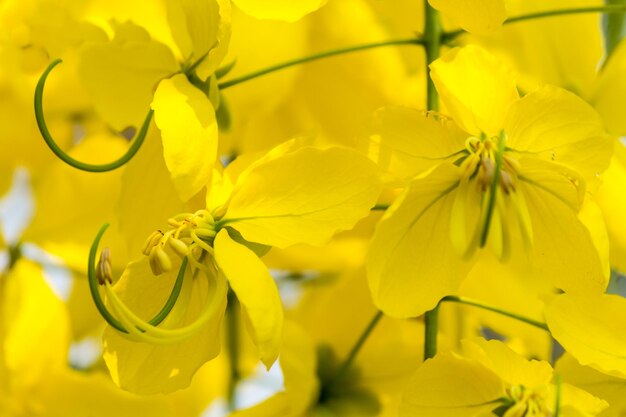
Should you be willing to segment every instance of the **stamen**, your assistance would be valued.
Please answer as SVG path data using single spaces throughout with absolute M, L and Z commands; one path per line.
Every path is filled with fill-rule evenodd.
M 105 282 L 112 283 L 111 253 L 109 248 L 105 247 L 101 253 L 96 269 L 96 276 L 99 284 L 104 286 Z

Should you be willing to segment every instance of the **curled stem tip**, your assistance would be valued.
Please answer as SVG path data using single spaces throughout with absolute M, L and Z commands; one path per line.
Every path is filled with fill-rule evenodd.
M 110 224 L 104 224 L 98 232 L 90 249 L 88 263 L 88 281 L 91 295 L 96 307 L 101 315 L 110 326 L 123 333 L 129 333 L 129 331 L 109 312 L 99 291 L 99 284 L 98 275 L 96 271 L 96 258 L 99 244 L 102 237 Z M 162 322 L 169 314 L 172 310 L 180 294 L 188 261 L 187 257 L 184 257 L 171 293 L 163 307 L 153 318 L 147 322 L 151 325 L 156 326 Z
M 35 90 L 34 103 L 35 115 L 38 127 L 43 138 L 48 146 L 56 156 L 69 165 L 80 170 L 90 172 L 105 172 L 114 170 L 122 166 L 132 159 L 142 145 L 147 134 L 153 115 L 153 110 L 150 109 L 143 123 L 139 132 L 126 153 L 116 160 L 105 164 L 91 164 L 80 161 L 74 158 L 60 148 L 50 133 L 45 120 L 43 108 L 43 94 L 47 78 L 50 73 L 63 60 L 57 59 L 52 61 L 43 73 L 38 82 Z

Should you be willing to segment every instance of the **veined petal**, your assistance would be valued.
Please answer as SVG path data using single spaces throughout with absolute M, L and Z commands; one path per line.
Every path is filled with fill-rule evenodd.
M 248 328 L 253 340 L 258 348 L 261 359 L 268 369 L 276 360 L 278 356 L 282 339 L 283 313 L 281 300 L 276 286 L 267 268 L 259 258 L 248 248 L 234 241 L 228 234 L 227 230 L 223 229 L 218 234 L 215 240 L 215 259 L 219 268 L 228 280 L 242 307 Z
M 518 192 L 523 192 L 531 219 L 534 237 L 530 261 L 538 274 L 552 280 L 553 284 L 564 291 L 578 294 L 603 292 L 608 282 L 608 278 L 600 256 L 589 231 L 577 216 L 581 202 L 577 187 L 570 178 L 560 171 L 545 169 L 532 171 L 521 169 Z M 545 163 L 546 167 L 551 164 Z
M 487 415 L 492 410 L 499 406 L 495 401 L 505 395 L 505 387 L 498 375 L 476 360 L 463 359 L 449 353 L 443 353 L 424 363 L 418 370 L 409 384 L 404 394 L 399 413 L 400 417 L 426 416 L 433 417 L 470 417 Z
M 293 22 L 314 11 L 326 4 L 327 0 L 301 0 L 297 1 L 289 0 L 234 0 L 235 5 L 246 13 L 258 19 L 266 19 L 283 20 Z
M 482 35 L 487 34 L 500 27 L 507 17 L 506 1 L 502 0 L 428 0 L 430 4 L 444 15 L 444 18 L 449 18 L 453 23 L 457 24 L 467 31 L 471 33 Z
M 177 328 L 191 324 L 200 316 L 210 303 L 218 303 L 216 311 L 211 319 L 188 338 L 177 343 L 157 344 L 133 341 L 110 327 L 104 331 L 104 359 L 115 383 L 125 390 L 140 394 L 168 393 L 188 386 L 194 374 L 203 364 L 218 355 L 220 348 L 220 328 L 226 300 L 226 286 L 216 284 L 223 277 L 203 275 L 201 272 L 195 279 L 190 276 L 185 277 L 180 297 L 169 316 L 159 327 L 164 329 Z M 178 271 L 177 264 L 172 270 L 157 277 L 152 274 L 147 256 L 140 260 L 130 263 L 114 289 L 130 310 L 145 320 L 149 319 L 161 309 L 172 289 Z
M 231 8 L 229 0 L 166 0 L 167 15 L 173 37 L 179 48 L 184 60 L 191 64 L 203 60 L 196 68 L 196 72 L 203 81 L 213 74 L 226 54 L 231 32 Z
M 507 134 L 507 145 L 515 150 L 531 153 L 543 159 L 565 164 L 581 174 L 588 181 L 594 179 L 607 168 L 613 151 L 612 139 L 607 135 L 600 117 L 592 107 L 572 93 L 556 87 L 547 86 L 528 94 L 512 105 L 506 118 L 505 127 Z
M 366 154 L 384 170 L 395 178 L 409 180 L 427 171 L 437 164 L 453 160 L 465 146 L 465 140 L 468 135 L 457 128 L 455 124 L 447 117 L 406 107 L 390 107 L 379 108 L 374 114 L 359 144 Z
M 168 79 L 162 80 L 155 94 L 152 106 L 155 112 L 155 122 L 161 132 L 163 143 L 165 161 L 182 200 L 187 201 L 202 189 L 205 185 L 210 184 L 210 179 L 217 156 L 217 143 L 218 129 L 214 110 L 208 98 L 199 90 L 190 84 L 184 74 L 180 74 Z
M 430 65 L 431 75 L 443 103 L 459 126 L 471 134 L 478 135 L 483 132 L 491 136 L 497 136 L 504 126 L 504 122 L 509 106 L 519 98 L 514 77 L 511 71 L 497 59 L 485 50 L 477 46 L 470 45 L 462 48 L 455 48 L 448 52 Z
M 131 126 L 139 127 L 149 108 L 153 93 L 159 81 L 177 70 L 178 66 L 170 50 L 164 45 L 151 39 L 146 30 L 128 22 L 116 26 L 114 39 L 105 43 L 95 43 L 87 45 L 81 50 L 78 71 L 87 90 L 93 98 L 95 107 L 105 120 L 119 131 Z
M 443 296 L 454 293 L 471 267 L 471 263 L 462 260 L 453 247 L 450 235 L 451 212 L 459 181 L 458 168 L 446 164 L 439 167 L 426 177 L 414 181 L 404 195 L 389 209 L 377 228 L 368 252 L 367 265 L 368 278 L 374 302 L 379 308 L 389 315 L 402 318 L 418 316 L 433 308 Z
M 334 148 L 323 150 L 310 147 L 305 147 L 298 150 L 260 164 L 254 164 L 240 175 L 233 191 L 227 213 L 222 221 L 232 225 L 246 240 L 283 248 L 298 243 L 320 245 L 329 240 L 334 233 L 351 228 L 359 220 L 369 214 L 370 208 L 374 206 L 380 190 L 380 180 L 376 166 L 365 157 L 350 149 Z M 315 167 L 308 170 L 302 167 Z
M 582 295 L 562 294 L 554 299 L 547 307 L 545 313 L 547 323 L 554 338 L 573 356 L 582 364 L 612 375 L 626 378 L 626 335 L 623 330 L 626 325 L 626 299 L 616 295 Z

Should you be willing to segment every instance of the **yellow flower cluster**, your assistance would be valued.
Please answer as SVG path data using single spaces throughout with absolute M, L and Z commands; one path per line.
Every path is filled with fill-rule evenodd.
M 626 183 L 626 111 L 622 103 L 626 95 L 626 3 L 620 0 L 400 0 L 389 2 L 366 0 L 7 0 L 0 3 L 0 303 L 0 417 L 138 416 L 329 417 L 623 417 L 626 413 Z

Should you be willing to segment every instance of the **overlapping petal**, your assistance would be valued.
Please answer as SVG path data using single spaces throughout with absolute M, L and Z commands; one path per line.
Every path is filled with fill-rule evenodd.
M 178 67 L 173 55 L 168 47 L 151 39 L 145 29 L 128 22 L 115 26 L 115 36 L 111 41 L 90 44 L 83 48 L 80 55 L 79 73 L 86 88 L 93 98 L 95 107 L 104 119 L 119 131 L 131 126 L 139 126 L 149 109 L 153 93 L 159 81 L 177 71 Z
M 182 201 L 187 201 L 202 189 L 209 182 L 217 157 L 217 143 L 218 129 L 214 109 L 206 95 L 189 83 L 185 75 L 180 74 L 168 79 L 161 81 L 155 93 L 152 104 L 155 114 L 155 122 L 161 132 L 165 162 L 172 176 L 172 180 L 178 191 Z
M 555 298 L 546 308 L 546 320 L 551 331 L 556 340 L 574 357 L 583 365 L 587 365 L 600 371 L 626 379 L 626 336 L 622 330 L 626 322 L 626 299 L 616 295 L 578 295 L 564 294 Z
M 450 222 L 455 192 L 459 185 L 458 172 L 456 167 L 446 164 L 435 170 L 426 178 L 415 180 L 400 199 L 394 203 L 378 226 L 368 253 L 367 272 L 374 303 L 387 314 L 397 317 L 412 317 L 417 316 L 434 307 L 443 296 L 454 293 L 471 267 L 471 263 L 460 258 L 455 251 L 450 236 Z
M 230 224 L 248 240 L 282 248 L 298 243 L 305 242 L 319 246 L 329 240 L 334 233 L 351 228 L 359 220 L 367 215 L 376 202 L 380 189 L 380 181 L 376 166 L 366 158 L 352 150 L 337 148 L 322 150 L 310 147 L 305 147 L 280 157 L 252 165 L 249 170 L 241 174 L 233 190 L 227 213 L 222 221 Z
M 226 276 L 242 307 L 247 325 L 253 339 L 259 350 L 259 356 L 268 369 L 276 360 L 278 356 L 282 339 L 283 311 L 278 290 L 267 268 L 252 250 L 236 242 L 231 238 L 226 230 L 221 230 L 215 240 L 215 260 L 222 273 Z
M 441 99 L 447 110 L 460 127 L 469 133 L 478 136 L 482 131 L 490 136 L 497 136 L 504 127 L 504 122 L 509 106 L 519 98 L 514 77 L 512 71 L 485 50 L 477 46 L 470 45 L 465 47 L 452 49 L 430 65 L 430 73 L 440 95 Z
M 115 383 L 124 389 L 135 393 L 144 394 L 168 393 L 188 386 L 195 372 L 207 361 L 217 356 L 220 350 L 220 326 L 226 300 L 225 285 L 218 285 L 216 281 L 224 278 L 199 273 L 195 279 L 189 273 L 183 284 L 180 297 L 172 311 L 161 327 L 166 328 L 178 328 L 190 324 L 200 316 L 209 303 L 215 303 L 215 315 L 193 335 L 175 343 L 139 343 L 111 328 L 106 328 L 104 336 L 104 359 Z M 172 289 L 177 273 L 177 268 L 156 278 L 150 270 L 148 257 L 129 264 L 115 287 L 122 301 L 137 315 L 145 320 L 149 319 L 161 309 Z

